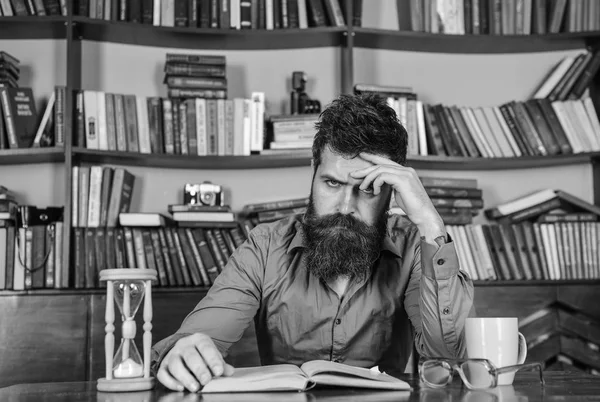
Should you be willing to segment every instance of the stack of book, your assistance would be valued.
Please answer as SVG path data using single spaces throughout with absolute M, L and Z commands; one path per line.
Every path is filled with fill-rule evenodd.
M 600 278 L 600 251 L 598 247 L 600 239 L 600 208 L 564 191 L 551 189 L 545 189 L 485 210 L 486 217 L 497 223 L 482 226 L 488 248 L 476 247 L 464 255 L 464 266 L 468 267 L 473 266 L 469 260 L 476 260 L 482 251 L 489 255 L 498 279 L 585 279 Z M 450 228 L 450 232 L 456 229 Z
M 77 123 L 75 129 L 77 145 L 90 149 L 160 154 L 211 156 L 247 155 L 263 149 L 264 141 L 263 131 L 265 98 L 263 92 L 253 92 L 250 99 L 240 98 L 231 99 L 177 98 L 146 97 L 137 95 L 108 93 L 101 91 L 84 90 L 77 93 L 74 113 Z
M 267 139 L 266 141 L 270 146 L 259 153 L 263 154 L 282 153 L 300 151 L 307 151 L 311 149 L 314 137 L 316 133 L 315 125 L 319 118 L 319 114 L 297 114 L 295 115 L 278 115 L 270 117 L 267 126 Z
M 158 2 L 133 0 L 79 0 L 74 12 L 79 15 L 99 19 L 147 24 L 156 26 L 225 29 L 272 29 L 303 28 L 329 26 L 345 26 L 342 6 L 346 1 L 334 0 L 288 0 L 284 1 L 246 0 L 162 0 Z M 353 22 L 359 27 L 362 14 L 362 0 L 354 0 Z
M 309 202 L 309 198 L 306 197 L 300 198 L 281 200 L 259 203 L 249 204 L 245 205 L 240 213 L 240 215 L 244 229 L 248 232 L 255 226 L 261 223 L 271 222 L 291 216 L 300 214 L 304 214 Z
M 595 0 L 520 1 L 486 0 L 470 0 L 450 1 L 418 0 L 416 1 L 397 1 L 399 29 L 414 31 L 449 34 L 525 35 L 567 32 L 594 31 L 600 29 L 600 8 Z
M 166 287 L 181 286 L 211 286 L 214 281 L 225 266 L 230 256 L 246 239 L 245 234 L 237 223 L 221 227 L 217 221 L 205 226 L 185 225 L 160 213 L 121 213 L 119 217 L 121 227 L 115 228 L 114 242 L 106 243 L 107 258 L 114 260 L 116 268 L 147 268 L 156 269 L 158 273 L 158 286 Z M 171 205 L 174 217 L 179 213 L 176 205 Z
M 16 217 L 16 210 L 18 203 L 16 194 L 5 186 L 0 185 L 0 226 L 6 226 L 10 221 L 14 221 Z
M 473 223 L 473 217 L 477 216 L 483 208 L 484 204 L 482 196 L 482 191 L 478 186 L 477 180 L 468 178 L 454 178 L 428 177 L 422 176 L 420 179 L 424 187 L 434 206 L 446 225 L 465 225 Z M 392 205 L 390 209 L 390 213 L 405 215 L 404 211 L 396 205 Z
M 163 82 L 167 85 L 169 98 L 177 98 L 173 101 L 188 98 L 227 99 L 226 57 L 219 55 L 207 55 L 167 53 L 164 69 L 165 76 Z
M 7 16 L 44 16 L 48 15 L 53 16 L 67 16 L 67 2 L 65 1 L 50 0 L 46 1 L 28 1 L 14 0 L 12 1 L 0 1 L 0 15 Z
M 18 82 L 20 74 L 20 69 L 19 67 L 20 61 L 8 53 L 4 51 L 0 51 L 0 87 L 18 87 Z
M 234 227 L 238 226 L 234 213 L 228 205 L 213 205 L 191 204 L 168 205 L 168 210 L 171 215 L 173 220 L 181 227 Z

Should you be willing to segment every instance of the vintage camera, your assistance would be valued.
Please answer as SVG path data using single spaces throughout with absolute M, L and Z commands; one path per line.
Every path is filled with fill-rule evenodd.
M 292 86 L 293 90 L 291 93 L 291 114 L 305 114 L 320 113 L 321 109 L 321 103 L 317 100 L 311 99 L 305 91 L 306 87 L 307 77 L 306 73 L 299 71 L 292 72 Z
M 213 184 L 210 182 L 206 181 L 199 184 L 185 184 L 184 191 L 184 204 L 193 205 L 220 206 L 224 205 L 224 196 L 222 188 L 220 185 Z
M 64 207 L 55 207 L 39 208 L 35 206 L 27 205 L 19 205 L 17 211 L 17 226 L 26 228 L 31 226 L 46 225 L 59 221 L 63 221 Z

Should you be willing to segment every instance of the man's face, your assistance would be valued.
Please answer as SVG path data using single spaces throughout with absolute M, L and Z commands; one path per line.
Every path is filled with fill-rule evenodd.
M 373 165 L 359 158 L 345 159 L 326 148 L 323 152 L 320 165 L 316 170 L 312 185 L 310 202 L 303 224 L 307 243 L 306 262 L 308 270 L 321 279 L 328 280 L 342 276 L 362 278 L 367 274 L 379 254 L 381 244 L 386 233 L 387 211 L 391 190 L 386 184 L 376 197 L 369 188 L 363 192 L 359 188 L 362 180 L 353 179 L 349 173 Z

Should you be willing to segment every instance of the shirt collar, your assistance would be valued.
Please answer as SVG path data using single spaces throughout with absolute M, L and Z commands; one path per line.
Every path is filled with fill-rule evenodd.
M 296 232 L 289 245 L 287 249 L 288 253 L 297 248 L 303 248 L 307 247 L 305 243 L 304 232 L 301 222 L 297 221 L 295 225 L 296 229 Z M 389 232 L 389 227 L 388 231 L 383 241 L 381 248 L 382 251 L 388 251 L 400 258 L 403 258 L 398 248 L 391 238 Z

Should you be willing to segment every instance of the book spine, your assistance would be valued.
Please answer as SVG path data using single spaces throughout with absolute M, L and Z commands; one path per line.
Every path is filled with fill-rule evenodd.
M 0 88 L 0 95 L 5 127 L 8 135 L 8 140 L 9 148 L 14 149 L 19 147 L 17 139 L 16 129 L 14 120 L 12 114 L 9 99 L 8 88 Z
M 157 269 L 160 286 L 164 287 L 169 285 L 169 281 L 165 265 L 159 233 L 159 228 L 153 228 L 149 231 L 151 239 L 151 247 L 152 247 L 155 260 L 156 269 Z

